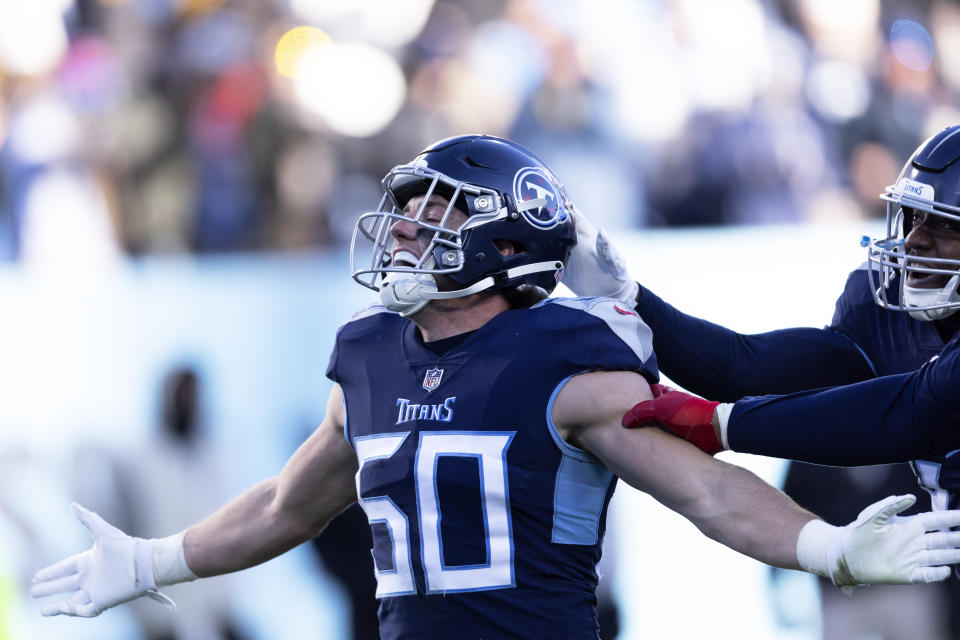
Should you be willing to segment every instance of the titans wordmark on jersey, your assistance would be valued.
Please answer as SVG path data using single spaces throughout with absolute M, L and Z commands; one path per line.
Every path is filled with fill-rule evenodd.
M 608 299 L 551 299 L 533 307 L 503 312 L 442 356 L 424 347 L 412 322 L 377 306 L 364 311 L 340 329 L 327 374 L 344 389 L 347 421 L 346 434 L 358 457 L 357 491 L 372 528 L 382 637 L 389 638 L 597 637 L 595 588 L 607 507 L 615 485 L 615 476 L 592 456 L 562 440 L 550 420 L 552 404 L 563 385 L 574 375 L 593 370 L 635 370 L 654 382 L 658 376 L 649 330 L 635 314 Z

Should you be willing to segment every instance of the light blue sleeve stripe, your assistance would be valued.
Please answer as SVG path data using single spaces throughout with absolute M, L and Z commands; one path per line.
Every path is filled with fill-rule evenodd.
M 615 481 L 614 474 L 602 463 L 589 453 L 570 444 L 561 437 L 552 419 L 552 408 L 560 391 L 573 376 L 562 381 L 554 391 L 548 403 L 546 419 L 551 436 L 563 455 L 558 469 L 555 483 L 553 527 L 551 539 L 553 543 L 585 545 L 592 545 L 598 543 L 600 520 L 609 486 Z

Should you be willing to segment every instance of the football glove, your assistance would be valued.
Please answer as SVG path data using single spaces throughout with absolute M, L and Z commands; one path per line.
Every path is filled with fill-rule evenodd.
M 616 247 L 612 244 L 603 230 L 599 230 L 576 208 L 574 212 L 577 230 L 577 243 L 568 261 L 561 280 L 575 295 L 582 296 L 609 297 L 618 300 L 634 308 L 639 287 L 627 272 L 625 262 Z
M 622 426 L 629 428 L 658 425 L 673 434 L 690 442 L 708 454 L 713 455 L 726 449 L 722 435 L 717 431 L 725 427 L 730 405 L 706 400 L 662 385 L 651 385 L 655 398 L 637 404 L 622 417 Z M 717 428 L 714 424 L 715 413 L 719 414 Z
M 153 565 L 153 546 L 158 541 L 131 537 L 109 524 L 97 514 L 73 503 L 73 513 L 93 539 L 93 546 L 85 552 L 70 557 L 37 572 L 34 577 L 30 592 L 32 597 L 37 598 L 63 593 L 66 597 L 43 606 L 40 613 L 44 616 L 64 615 L 84 617 L 94 617 L 114 606 L 145 595 L 175 610 L 176 605 L 170 598 L 157 591 Z
M 927 583 L 945 580 L 951 573 L 950 565 L 960 562 L 960 532 L 940 530 L 960 525 L 960 510 L 927 512 L 905 517 L 896 515 L 914 504 L 916 497 L 912 495 L 888 497 L 865 508 L 855 521 L 843 527 L 834 527 L 820 520 L 813 520 L 804 526 L 797 540 L 797 556 L 800 566 L 809 572 L 829 578 L 849 595 L 855 586 L 866 584 L 890 584 Z

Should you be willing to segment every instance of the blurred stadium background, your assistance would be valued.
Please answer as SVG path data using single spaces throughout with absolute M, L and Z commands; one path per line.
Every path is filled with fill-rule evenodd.
M 329 385 L 323 374 L 336 327 L 374 297 L 349 279 L 346 248 L 356 215 L 379 202 L 379 177 L 435 139 L 474 131 L 509 137 L 535 150 L 555 169 L 580 208 L 615 235 L 637 278 L 677 306 L 743 331 L 827 324 L 847 273 L 864 259 L 857 239 L 879 231 L 883 210 L 877 197 L 921 139 L 960 119 L 960 9 L 955 2 L 855 0 L 392 0 L 0 0 L 0 640 L 350 638 L 349 596 L 311 544 L 250 572 L 170 590 L 183 611 L 175 617 L 152 603 L 114 610 L 95 620 L 41 619 L 24 590 L 35 569 L 88 545 L 67 504 L 79 500 L 136 535 L 155 536 L 176 532 L 243 488 L 274 473 L 321 418 Z M 620 610 L 620 638 L 818 638 L 817 583 L 798 574 L 787 580 L 710 542 L 643 496 L 622 487 L 614 502 L 605 575 Z M 785 463 L 725 454 L 779 484 Z

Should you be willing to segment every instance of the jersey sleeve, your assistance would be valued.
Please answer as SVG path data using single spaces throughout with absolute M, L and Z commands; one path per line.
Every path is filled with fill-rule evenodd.
M 874 366 L 867 353 L 863 351 L 862 347 L 871 343 L 872 334 L 876 331 L 875 326 L 867 320 L 876 314 L 877 307 L 871 293 L 865 264 L 849 274 L 843 291 L 837 300 L 832 320 L 828 328 L 848 338 L 860 351 L 863 358 L 873 370 Z
M 719 401 L 733 401 L 745 396 L 775 393 L 780 394 L 815 388 L 851 383 L 873 377 L 873 372 L 857 345 L 843 333 L 830 328 L 793 328 L 751 335 L 741 334 L 716 324 L 683 313 L 642 286 L 635 309 L 653 331 L 653 344 L 661 369 L 679 385 L 697 394 Z
M 345 347 L 343 342 L 360 341 L 371 331 L 376 333 L 376 322 L 379 317 L 390 316 L 396 316 L 395 313 L 387 311 L 383 305 L 372 305 L 362 309 L 354 314 L 347 322 L 339 327 L 337 331 L 333 349 L 330 356 L 325 376 L 336 383 L 342 383 L 344 373 L 341 366 L 341 355 Z
M 604 298 L 576 298 L 566 299 L 557 298 L 548 300 L 549 308 L 565 310 L 558 313 L 546 314 L 540 322 L 549 327 L 552 335 L 551 342 L 557 346 L 567 368 L 580 371 L 603 370 L 619 370 L 640 372 L 651 384 L 659 380 L 659 371 L 652 343 L 652 332 L 633 309 L 615 300 Z
M 340 350 L 340 336 L 341 330 L 338 330 L 337 333 L 335 343 L 328 361 L 326 372 L 326 377 L 334 382 L 339 383 L 342 381 L 338 369 L 338 358 Z
M 882 377 L 852 385 L 781 396 L 747 398 L 735 403 L 728 424 L 728 438 L 731 448 L 736 451 L 829 465 L 848 466 L 890 463 L 947 455 L 960 449 L 960 394 L 956 393 L 960 377 L 960 347 L 954 340 L 941 353 L 915 372 Z

